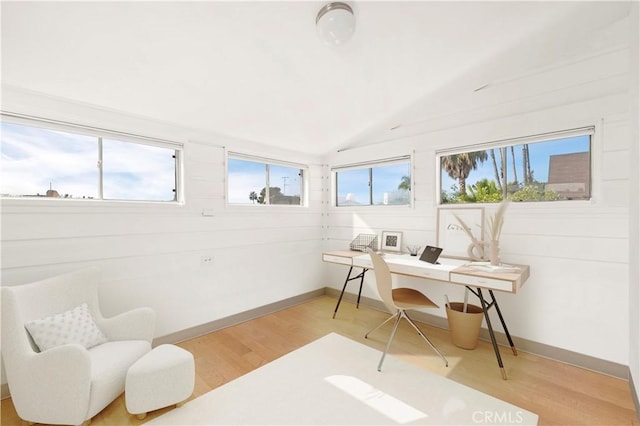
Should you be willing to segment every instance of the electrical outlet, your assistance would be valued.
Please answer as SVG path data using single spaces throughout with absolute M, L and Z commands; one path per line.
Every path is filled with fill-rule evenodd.
M 208 266 L 213 265 L 214 261 L 214 256 L 212 255 L 202 255 L 201 258 L 201 265 L 204 266 Z

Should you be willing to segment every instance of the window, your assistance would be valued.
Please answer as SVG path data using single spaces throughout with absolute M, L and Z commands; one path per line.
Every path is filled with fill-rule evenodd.
M 240 205 L 303 205 L 303 193 L 304 175 L 306 167 L 301 165 L 271 160 L 235 153 L 228 153 L 228 177 L 227 181 L 228 203 Z
M 175 151 L 166 148 L 132 143 L 109 139 L 103 139 L 102 144 L 103 199 L 171 201 L 176 200 L 176 158 Z
M 410 205 L 411 199 L 410 195 L 411 185 L 411 167 L 410 156 L 363 164 L 344 166 L 334 168 L 336 189 L 336 206 L 385 205 Z
M 25 198 L 120 200 L 139 201 L 176 201 L 178 149 L 162 144 L 152 144 L 133 142 L 118 134 L 105 131 L 101 134 L 93 129 L 73 126 L 82 130 L 76 132 L 66 131 L 67 126 L 31 120 L 26 125 L 24 119 L 19 122 L 5 121 L 0 122 L 2 164 L 0 186 L 0 195 L 4 197 Z
M 526 202 L 568 200 L 588 200 L 591 195 L 591 137 L 594 128 L 584 128 L 513 140 L 461 152 L 440 153 L 438 157 L 440 168 L 440 203 L 500 202 L 505 196 L 513 201 Z

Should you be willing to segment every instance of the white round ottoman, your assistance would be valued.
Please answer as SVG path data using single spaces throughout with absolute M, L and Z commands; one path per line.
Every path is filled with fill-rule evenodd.
M 136 414 L 142 420 L 148 412 L 174 404 L 178 406 L 192 395 L 195 382 L 195 368 L 193 355 L 188 351 L 174 345 L 164 344 L 153 349 L 133 364 L 127 372 L 125 386 L 125 398 L 127 411 L 132 414 Z

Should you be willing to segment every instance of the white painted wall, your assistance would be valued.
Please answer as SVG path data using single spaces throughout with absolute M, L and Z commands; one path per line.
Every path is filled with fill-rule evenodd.
M 531 277 L 519 295 L 498 295 L 513 335 L 630 366 L 637 385 L 638 367 L 638 288 L 637 249 L 638 205 L 628 203 L 640 194 L 636 166 L 640 156 L 637 150 L 637 81 L 635 90 L 636 110 L 630 110 L 629 83 L 633 74 L 629 60 L 638 42 L 630 43 L 627 20 L 602 29 L 599 49 L 576 49 L 574 58 L 496 85 L 470 96 L 449 100 L 450 109 L 411 136 L 381 144 L 341 152 L 319 159 L 179 127 L 19 91 L 4 91 L 2 109 L 185 142 L 185 205 L 179 206 L 42 200 L 43 206 L 22 201 L 2 202 L 2 285 L 16 285 L 88 265 L 100 265 L 105 272 L 101 293 L 104 313 L 108 315 L 137 306 L 152 306 L 159 314 L 156 336 L 165 335 L 328 285 L 340 288 L 346 269 L 318 262 L 321 249 L 343 249 L 357 233 L 402 230 L 405 244 L 436 243 L 436 150 L 594 124 L 593 201 L 510 205 L 502 238 L 503 260 L 531 264 Z M 310 164 L 309 208 L 228 208 L 224 201 L 224 150 L 220 147 Z M 330 208 L 329 168 L 319 163 L 336 165 L 403 154 L 414 153 L 414 207 Z M 463 290 L 432 282 L 425 291 L 440 303 L 445 293 L 457 300 Z M 213 267 L 199 265 L 202 254 L 215 256 Z M 421 280 L 404 278 L 402 285 L 424 287 Z M 368 280 L 364 295 L 375 298 L 372 282 Z M 212 209 L 214 217 L 202 217 L 202 208 Z M 636 250 L 630 264 L 627 248 Z
M 158 314 L 156 338 L 323 287 L 320 257 L 322 212 L 322 168 L 315 158 L 210 135 L 201 134 L 175 126 L 160 123 L 14 90 L 3 92 L 3 109 L 17 112 L 184 142 L 184 181 L 186 200 L 185 205 L 161 205 L 150 203 L 125 203 L 61 200 L 2 200 L 2 270 L 1 285 L 17 285 L 89 265 L 102 266 L 104 282 L 100 288 L 102 311 L 108 316 L 137 306 L 151 306 Z M 259 206 L 225 206 L 225 155 L 222 146 L 235 151 L 309 164 L 309 207 Z M 201 255 L 214 255 L 214 266 L 201 266 Z M 214 213 L 213 217 L 204 217 L 201 211 L 206 208 Z
M 630 158 L 632 151 L 632 126 L 638 122 L 631 117 L 629 90 L 631 77 L 629 19 L 625 18 L 595 32 L 590 40 L 601 42 L 597 48 L 577 47 L 559 61 L 491 86 L 479 92 L 463 94 L 447 103 L 438 113 L 442 120 L 425 118 L 424 129 L 409 136 L 371 146 L 350 149 L 330 155 L 329 164 L 342 164 L 414 152 L 415 207 L 411 208 L 386 207 L 372 208 L 330 208 L 325 247 L 329 249 L 346 248 L 350 239 L 359 233 L 392 230 L 403 231 L 404 244 L 436 244 L 436 219 L 437 167 L 434 157 L 437 150 L 591 125 L 597 128 L 593 139 L 593 198 L 589 201 L 576 201 L 520 204 L 512 203 L 507 211 L 501 244 L 502 259 L 507 262 L 522 263 L 531 265 L 531 277 L 518 295 L 502 294 L 497 296 L 511 333 L 522 338 L 629 366 L 629 218 Z M 463 288 L 434 282 L 427 284 L 418 279 L 398 278 L 402 285 L 420 288 L 443 306 L 445 292 L 452 301 L 462 298 Z M 327 284 L 340 289 L 347 271 L 343 267 L 328 265 Z M 376 297 L 371 276 L 364 291 L 365 296 Z M 497 206 L 485 204 L 486 214 L 491 214 Z M 444 307 L 435 314 L 445 317 Z

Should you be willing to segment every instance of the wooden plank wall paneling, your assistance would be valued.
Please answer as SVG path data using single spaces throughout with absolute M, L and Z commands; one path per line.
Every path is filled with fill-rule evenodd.
M 530 340 L 625 365 L 629 363 L 629 319 L 628 304 L 629 282 L 629 212 L 628 208 L 631 135 L 631 118 L 629 114 L 629 50 L 625 40 L 617 40 L 608 48 L 589 54 L 578 54 L 560 63 L 497 84 L 465 98 L 449 100 L 458 110 L 448 111 L 446 100 L 432 120 L 428 116 L 413 126 L 413 133 L 389 142 L 399 151 L 414 153 L 414 209 L 392 209 L 330 208 L 325 247 L 329 249 L 345 248 L 349 241 L 360 232 L 372 231 L 380 235 L 382 230 L 403 230 L 404 242 L 423 245 L 437 242 L 437 201 L 438 183 L 435 156 L 439 150 L 514 137 L 593 125 L 596 129 L 592 141 L 592 199 L 588 201 L 512 204 L 507 211 L 501 242 L 502 261 L 530 264 L 532 275 L 518 295 L 496 294 L 512 334 Z M 398 276 L 396 283 L 425 291 L 436 303 L 443 304 L 445 293 L 452 300 L 462 300 L 464 288 Z M 382 151 L 386 145 L 381 143 L 376 149 L 359 148 L 332 155 L 330 162 L 347 163 L 357 154 L 364 161 Z M 328 268 L 327 285 L 341 289 L 347 268 L 333 265 Z M 368 297 L 377 298 L 373 276 L 368 273 L 363 292 Z M 485 205 L 485 217 L 493 213 L 497 206 Z M 357 282 L 348 286 L 351 293 L 357 293 Z M 436 315 L 447 317 L 442 306 Z

